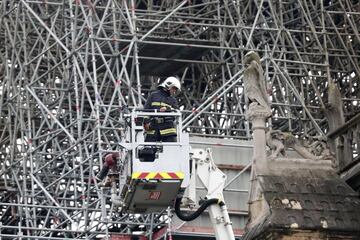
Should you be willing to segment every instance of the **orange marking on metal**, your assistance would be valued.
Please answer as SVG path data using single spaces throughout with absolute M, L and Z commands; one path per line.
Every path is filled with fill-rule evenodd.
M 171 178 L 176 179 L 180 178 L 179 177 L 176 173 L 170 172 L 167 174 L 171 176 Z
M 147 172 L 143 172 L 143 174 L 142 172 L 138 178 L 142 178 L 141 179 L 145 178 L 150 174 Z
M 159 173 L 157 173 L 154 177 L 154 179 L 163 179 L 163 176 Z

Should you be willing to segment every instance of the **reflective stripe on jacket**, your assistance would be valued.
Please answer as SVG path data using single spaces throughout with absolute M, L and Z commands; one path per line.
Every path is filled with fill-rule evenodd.
M 154 109 L 158 110 L 162 107 L 166 107 L 170 109 L 178 109 L 177 100 L 166 91 L 162 88 L 159 89 L 151 93 L 148 98 L 144 106 L 144 109 Z M 158 117 L 154 118 L 145 118 L 145 122 L 151 122 L 151 129 L 145 133 L 150 135 L 155 134 L 155 130 L 159 130 L 161 135 L 163 136 L 176 135 L 176 129 L 174 125 L 174 117 Z

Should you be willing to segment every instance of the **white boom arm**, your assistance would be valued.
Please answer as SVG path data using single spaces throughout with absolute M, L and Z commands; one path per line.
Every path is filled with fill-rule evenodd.
M 190 183 L 183 197 L 183 204 L 190 206 L 194 206 L 196 199 L 195 191 L 196 187 L 196 175 L 198 176 L 201 182 L 207 191 L 206 199 L 218 199 L 223 202 L 223 192 L 226 176 L 216 165 L 213 160 L 211 149 L 192 149 L 192 174 L 190 179 Z M 216 239 L 219 240 L 233 240 L 235 239 L 229 215 L 225 204 L 213 204 L 208 207 L 210 218 L 213 225 Z

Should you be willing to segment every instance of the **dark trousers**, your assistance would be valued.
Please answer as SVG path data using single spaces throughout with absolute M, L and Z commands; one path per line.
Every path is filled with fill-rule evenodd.
M 146 134 L 145 138 L 145 142 L 177 142 L 177 136 L 175 135 L 171 135 L 161 136 L 160 132 L 159 130 L 155 130 L 155 134 Z

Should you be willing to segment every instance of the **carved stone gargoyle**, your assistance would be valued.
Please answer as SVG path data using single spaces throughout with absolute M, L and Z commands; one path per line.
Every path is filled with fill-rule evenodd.
M 266 142 L 268 147 L 270 148 L 271 152 L 270 158 L 275 158 L 282 154 L 285 158 L 286 154 L 285 151 L 289 148 L 291 148 L 297 152 L 302 158 L 316 160 L 329 160 L 333 158 L 333 153 L 332 155 L 330 151 L 325 140 L 320 138 L 314 138 L 303 143 L 300 140 L 290 133 L 285 133 L 281 131 L 277 130 L 269 130 L 266 134 Z

